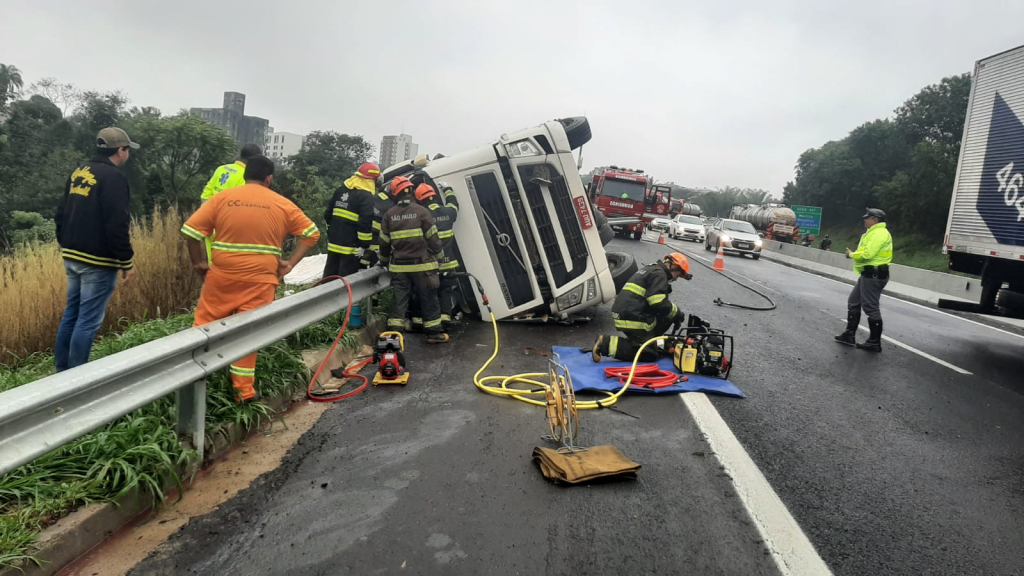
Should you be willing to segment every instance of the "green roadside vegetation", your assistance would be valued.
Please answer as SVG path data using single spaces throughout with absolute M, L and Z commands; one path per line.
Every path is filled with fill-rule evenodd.
M 891 227 L 893 238 L 893 263 L 928 270 L 940 272 L 949 272 L 947 257 L 941 253 L 941 238 L 937 239 L 916 233 L 902 234 L 898 228 Z M 847 246 L 852 250 L 856 249 L 863 231 L 863 227 L 858 228 L 853 226 L 834 226 L 821 229 L 821 234 L 815 237 L 813 247 L 817 248 L 820 244 L 820 240 L 826 234 L 830 235 L 832 242 L 832 251 L 842 254 Z
M 195 453 L 187 451 L 175 432 L 174 399 L 171 395 L 127 415 L 0 478 L 0 569 L 38 561 L 30 555 L 39 531 L 84 504 L 112 501 L 136 489 L 160 503 L 164 503 L 164 489 L 184 482 L 177 474 Z M 304 389 L 311 374 L 302 361 L 300 351 L 330 345 L 345 316 L 341 313 L 314 324 L 287 338 L 261 350 L 257 365 L 257 387 L 266 399 Z M 230 422 L 248 430 L 271 421 L 277 416 L 270 407 L 260 402 L 244 405 L 235 402 L 226 370 L 207 379 L 207 433 L 211 435 Z M 92 361 L 189 328 L 194 320 L 191 314 L 177 314 L 169 317 L 141 322 L 124 322 L 119 331 L 98 340 L 93 350 Z M 0 365 L 0 393 L 53 374 L 53 359 L 50 353 L 39 353 L 23 360 L 17 367 Z M 338 345 L 351 350 L 360 346 L 355 332 L 346 331 Z

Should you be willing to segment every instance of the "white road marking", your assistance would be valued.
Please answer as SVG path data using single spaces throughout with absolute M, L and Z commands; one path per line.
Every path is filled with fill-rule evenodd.
M 679 395 L 725 472 L 730 478 L 740 499 L 751 518 L 780 572 L 785 576 L 798 575 L 818 576 L 831 574 L 830 570 L 796 521 L 705 394 L 695 393 L 685 393 Z
M 965 317 L 948 313 L 938 309 L 926 306 L 883 293 L 883 297 L 905 304 L 913 306 L 941 315 L 956 319 L 1014 337 L 1024 339 L 1023 335 L 975 321 Z M 775 262 L 768 261 L 770 264 L 799 272 L 849 287 L 852 284 L 831 278 Z
M 882 339 L 905 349 L 943 366 L 965 375 L 973 375 L 973 373 L 931 355 L 883 334 Z M 859 329 L 870 333 L 869 329 L 863 326 L 858 326 Z M 837 318 L 844 323 L 848 320 L 844 318 Z
M 960 316 L 922 305 L 914 302 L 903 300 L 893 296 L 882 294 L 887 298 L 899 301 L 903 303 L 936 313 L 952 318 L 955 318 L 978 326 L 996 331 L 1017 338 L 1024 339 L 1024 335 L 1015 333 L 996 327 L 985 324 Z

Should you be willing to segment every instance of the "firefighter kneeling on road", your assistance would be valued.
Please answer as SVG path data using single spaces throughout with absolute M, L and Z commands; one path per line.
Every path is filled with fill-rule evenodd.
M 443 343 L 449 340 L 448 335 L 442 329 L 437 292 L 439 285 L 437 257 L 442 254 L 441 242 L 434 221 L 427 208 L 413 202 L 413 183 L 404 177 L 396 177 L 391 183 L 391 193 L 397 205 L 388 210 L 382 219 L 380 235 L 380 265 L 388 266 L 393 275 L 391 283 L 394 293 L 394 302 L 389 313 L 388 327 L 393 329 L 406 327 L 406 312 L 414 289 L 421 307 L 428 343 Z
M 685 315 L 667 298 L 672 289 L 669 284 L 679 278 L 692 279 L 688 258 L 679 253 L 671 253 L 662 260 L 644 267 L 631 277 L 616 297 L 612 310 L 615 325 L 626 337 L 603 335 L 599 336 L 592 350 L 593 362 L 600 362 L 602 356 L 609 356 L 622 361 L 632 361 L 643 343 L 657 336 L 665 334 L 670 326 L 682 324 Z M 665 351 L 652 345 L 644 349 L 640 360 L 647 362 L 657 361 Z

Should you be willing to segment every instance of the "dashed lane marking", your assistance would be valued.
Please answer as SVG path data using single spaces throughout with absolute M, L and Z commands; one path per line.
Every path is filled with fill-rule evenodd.
M 903 343 L 883 334 L 882 339 L 921 356 L 938 364 L 965 375 L 973 375 L 973 373 L 964 369 L 947 362 L 929 354 L 913 347 Z M 858 326 L 859 329 L 869 333 L 869 329 L 863 326 Z M 844 318 L 837 318 L 844 323 L 848 320 Z

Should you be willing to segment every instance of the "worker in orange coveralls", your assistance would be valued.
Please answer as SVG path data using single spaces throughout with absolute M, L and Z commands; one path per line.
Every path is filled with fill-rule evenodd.
M 279 282 L 319 239 L 319 232 L 315 224 L 293 203 L 270 189 L 274 168 L 273 162 L 264 156 L 249 159 L 244 172 L 245 185 L 221 192 L 202 205 L 184 224 L 181 231 L 186 236 L 190 258 L 197 273 L 205 279 L 195 314 L 195 327 L 271 303 Z M 249 402 L 258 398 L 254 387 L 257 352 L 230 364 L 230 376 L 238 401 Z M 289 260 L 282 259 L 282 243 L 289 234 L 301 238 Z M 212 244 L 213 268 L 207 261 L 203 242 L 215 231 L 217 236 Z

